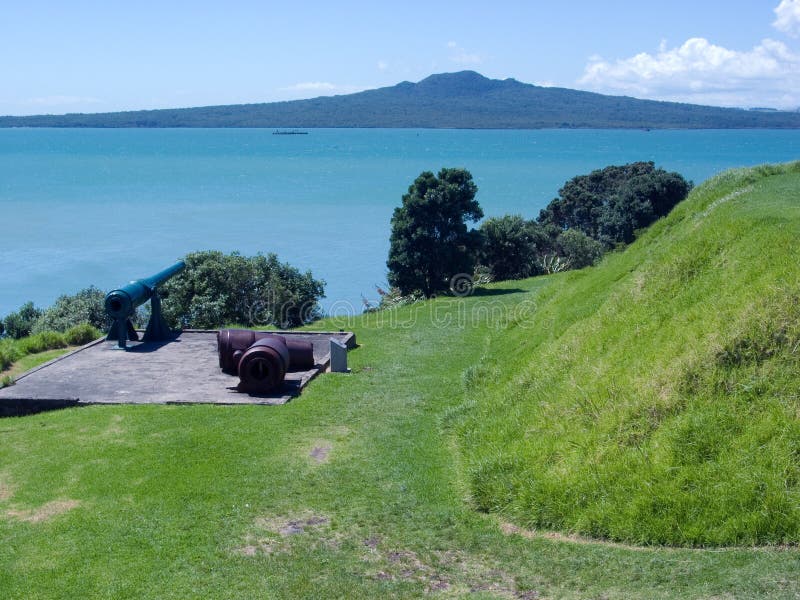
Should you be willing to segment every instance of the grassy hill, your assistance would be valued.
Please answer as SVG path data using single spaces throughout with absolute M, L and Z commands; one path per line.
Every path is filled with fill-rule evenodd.
M 511 515 L 523 524 L 633 542 L 682 545 L 800 543 L 800 245 L 800 162 L 785 166 L 733 171 L 710 180 L 624 252 L 609 257 L 600 267 L 553 278 L 536 298 L 536 311 L 525 327 L 496 338 L 479 367 L 482 385 L 475 390 L 474 410 L 460 434 L 478 507 Z
M 7 598 L 352 598 L 441 596 L 487 598 L 792 598 L 800 595 L 800 552 L 794 547 L 747 548 L 753 542 L 798 542 L 798 260 L 800 164 L 729 173 L 697 188 L 688 200 L 628 249 L 585 271 L 493 285 L 468 298 L 444 298 L 347 320 L 330 319 L 317 326 L 354 328 L 361 346 L 349 354 L 353 374 L 320 376 L 298 399 L 284 406 L 96 406 L 0 420 L 0 586 Z M 586 539 L 568 533 L 582 532 L 626 541 L 743 544 L 739 547 L 704 549 L 646 547 Z
M 511 79 L 493 80 L 471 71 L 432 75 L 417 83 L 403 82 L 396 85 L 352 94 L 284 102 L 90 114 L 46 115 L 18 117 L 0 117 L 0 127 L 265 127 L 269 128 L 360 127 L 408 128 L 501 128 L 526 129 L 551 128 L 800 128 L 800 112 L 756 111 L 644 100 L 559 88 L 540 87 Z

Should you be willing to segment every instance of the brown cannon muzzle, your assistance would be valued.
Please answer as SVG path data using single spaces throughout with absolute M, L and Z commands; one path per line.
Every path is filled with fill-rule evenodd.
M 226 373 L 233 375 L 237 374 L 239 361 L 244 351 L 256 341 L 265 338 L 276 337 L 284 340 L 288 349 L 290 358 L 287 371 L 309 370 L 315 366 L 312 342 L 291 339 L 273 332 L 269 332 L 237 329 L 225 329 L 219 331 L 217 335 L 219 360 L 220 368 Z
M 223 372 L 240 377 L 239 390 L 252 393 L 268 393 L 280 388 L 287 371 L 308 370 L 315 366 L 312 342 L 289 339 L 276 333 L 259 331 L 236 329 L 219 330 L 217 335 L 219 363 Z
M 257 340 L 243 352 L 238 365 L 238 373 L 240 380 L 237 389 L 241 392 L 264 394 L 278 390 L 282 386 L 290 359 L 288 348 L 284 339 L 278 336 L 271 336 Z

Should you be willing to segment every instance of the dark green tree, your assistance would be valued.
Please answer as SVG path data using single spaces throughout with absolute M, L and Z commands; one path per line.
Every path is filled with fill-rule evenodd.
M 246 257 L 235 252 L 227 255 L 217 251 L 203 251 L 188 254 L 185 258 L 186 268 L 180 275 L 169 280 L 160 289 L 164 298 L 162 305 L 165 318 L 175 326 L 199 328 L 216 328 L 229 324 L 238 324 L 246 326 L 260 326 L 295 327 L 312 321 L 320 316 L 318 302 L 324 294 L 324 282 L 314 279 L 310 272 L 303 273 L 286 263 L 281 263 L 275 254 Z
M 21 306 L 19 310 L 11 313 L 7 315 L 3 322 L 5 333 L 12 338 L 17 339 L 30 335 L 36 320 L 41 316 L 42 311 L 34 306 L 32 302 L 27 302 Z
M 392 227 L 387 265 L 389 270 L 388 279 L 390 284 L 400 289 L 404 295 L 418 290 L 426 296 L 448 289 L 451 278 L 460 273 L 472 273 L 481 243 L 481 237 L 478 231 L 468 228 L 467 223 L 477 221 L 483 217 L 483 212 L 475 198 L 477 189 L 468 170 L 457 168 L 443 168 L 436 177 L 432 172 L 424 172 L 418 176 L 402 199 L 402 205 L 395 209 L 391 222 Z
M 559 191 L 559 197 L 555 199 L 539 214 L 538 220 L 541 224 L 554 226 L 562 230 L 576 229 L 601 242 L 607 247 L 632 241 L 636 230 L 646 227 L 658 218 L 665 215 L 679 202 L 687 196 L 692 186 L 680 174 L 656 168 L 653 162 L 637 162 L 619 166 L 611 166 L 571 179 Z
M 634 240 L 636 230 L 647 226 L 657 219 L 667 214 L 675 205 L 686 197 L 692 185 L 677 173 L 670 173 L 656 168 L 652 172 L 635 176 L 621 183 L 610 199 L 598 221 L 598 233 L 597 238 L 607 246 L 612 246 L 619 243 L 629 243 Z
M 538 256 L 548 251 L 551 246 L 551 240 L 544 228 L 534 221 L 528 221 L 518 214 L 486 219 L 479 228 L 483 236 L 483 246 L 480 256 L 481 263 L 490 269 L 493 276 L 496 280 L 520 279 L 543 273 Z

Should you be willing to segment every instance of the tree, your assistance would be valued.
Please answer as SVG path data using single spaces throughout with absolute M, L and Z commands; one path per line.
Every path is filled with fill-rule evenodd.
M 227 255 L 217 251 L 203 251 L 188 254 L 185 258 L 186 269 L 159 288 L 164 298 L 162 305 L 165 318 L 174 326 L 201 328 L 215 328 L 234 323 L 246 326 L 271 325 L 279 327 L 295 327 L 312 321 L 320 316 L 318 302 L 324 294 L 324 282 L 314 279 L 310 272 L 302 273 L 290 264 L 280 262 L 275 254 L 246 257 L 236 252 Z
M 576 229 L 610 247 L 620 243 L 628 243 L 633 240 L 635 231 L 645 227 L 666 214 L 679 202 L 687 196 L 692 186 L 678 173 L 656 168 L 653 162 L 638 162 L 619 166 L 611 166 L 571 179 L 559 191 L 559 196 L 540 212 L 538 220 L 542 225 L 553 225 L 562 230 Z
M 493 277 L 497 280 L 521 279 L 543 273 L 538 256 L 547 251 L 551 245 L 551 241 L 544 228 L 534 221 L 528 221 L 519 215 L 507 215 L 488 219 L 481 224 L 480 230 L 483 236 L 483 248 L 481 254 L 481 263 L 490 269 Z
M 44 310 L 32 327 L 32 333 L 39 333 L 45 331 L 52 331 L 65 332 L 76 325 L 88 324 L 99 330 L 105 330 L 109 324 L 104 305 L 105 293 L 93 285 L 72 295 L 63 295 L 58 297 L 54 305 Z
M 3 322 L 5 333 L 12 338 L 17 339 L 30 335 L 36 320 L 41 316 L 42 311 L 34 306 L 32 302 L 27 302 L 21 306 L 19 310 L 8 314 Z
M 475 198 L 477 189 L 468 170 L 456 168 L 443 168 L 436 177 L 432 172 L 423 172 L 416 179 L 402 198 L 402 205 L 395 209 L 391 222 L 392 227 L 387 265 L 389 270 L 389 283 L 405 294 L 419 291 L 428 296 L 447 289 L 452 276 L 462 273 L 472 274 L 481 239 L 478 231 L 467 228 L 467 223 L 476 221 L 483 217 L 483 212 Z

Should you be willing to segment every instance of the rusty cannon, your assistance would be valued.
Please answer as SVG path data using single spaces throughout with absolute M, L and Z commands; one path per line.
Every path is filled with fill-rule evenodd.
M 219 364 L 223 372 L 232 375 L 238 375 L 240 381 L 237 387 L 238 391 L 256 394 L 267 394 L 278 390 L 283 384 L 286 372 L 308 370 L 315 366 L 313 344 L 309 342 L 289 339 L 284 336 L 271 332 L 235 329 L 223 329 L 217 333 Z
M 163 319 L 160 299 L 157 288 L 162 284 L 185 269 L 185 264 L 182 260 L 150 277 L 132 281 L 126 285 L 112 291 L 105 296 L 105 312 L 113 321 L 106 339 L 110 341 L 117 340 L 117 349 L 126 349 L 127 340 L 138 341 L 139 337 L 133 326 L 131 319 L 139 306 L 150 300 L 151 304 L 151 315 L 143 337 L 144 342 L 165 341 L 173 338 L 174 334 Z

